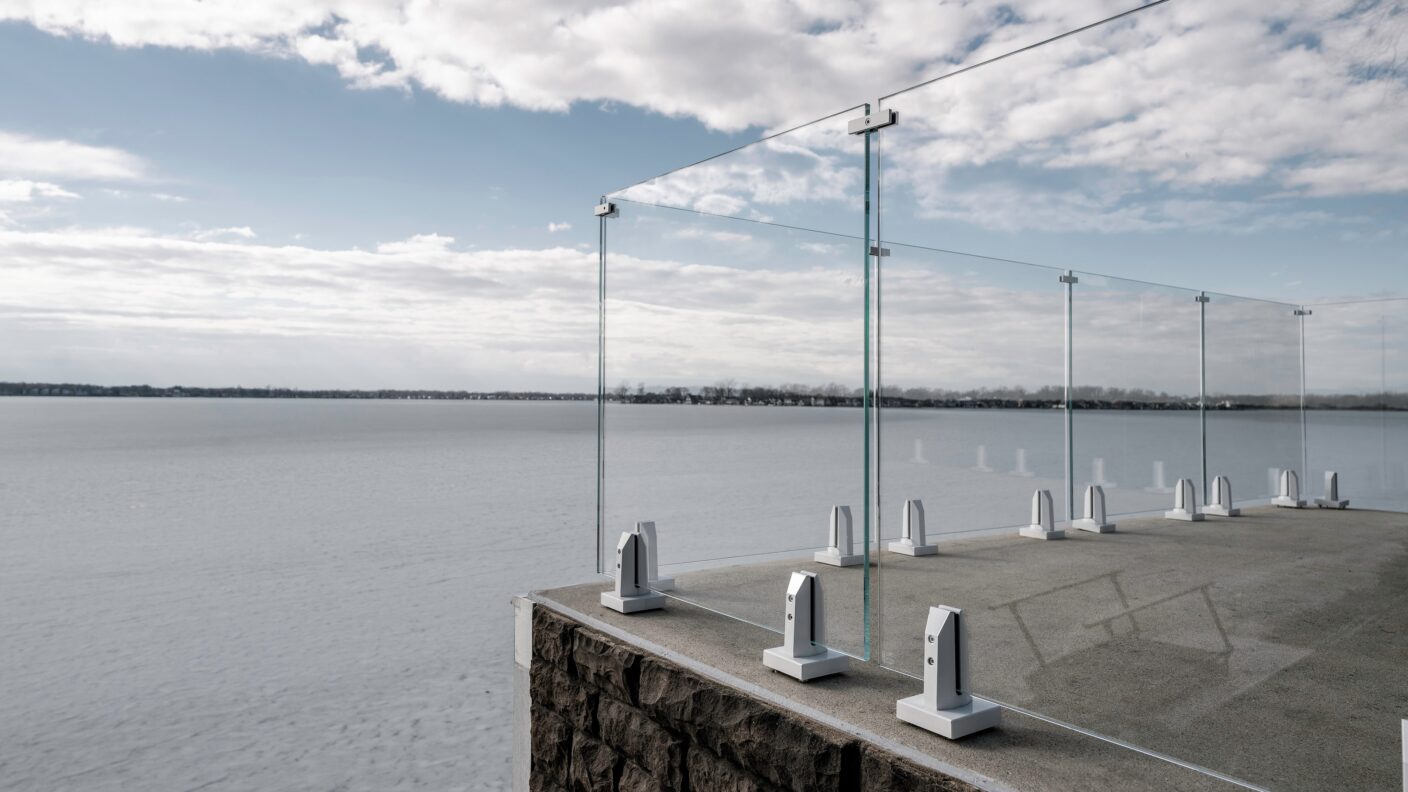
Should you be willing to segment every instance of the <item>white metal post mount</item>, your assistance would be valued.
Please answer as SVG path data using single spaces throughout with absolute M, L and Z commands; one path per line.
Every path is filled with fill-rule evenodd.
M 1207 514 L 1229 517 L 1240 516 L 1240 509 L 1235 507 L 1229 478 L 1225 476 L 1217 476 L 1213 482 L 1209 502 L 1203 510 Z
M 1054 529 L 1053 502 L 1049 489 L 1036 490 L 1033 496 L 1031 513 L 1032 521 L 1027 527 L 1021 528 L 1019 532 L 1022 537 L 1047 540 L 1063 539 L 1065 535 L 1063 530 Z
M 623 532 L 619 541 L 616 553 L 615 584 L 612 590 L 600 593 L 600 601 L 603 606 L 624 614 L 634 613 L 663 608 L 665 600 L 664 595 L 649 589 L 645 555 L 641 543 L 641 535 L 634 532 Z
M 860 565 L 864 559 L 863 555 L 854 553 L 851 509 L 847 506 L 833 506 L 830 516 L 828 542 L 827 549 L 815 552 L 813 561 L 834 566 L 845 567 Z
M 1199 511 L 1196 490 L 1191 480 L 1184 478 L 1178 480 L 1175 490 L 1175 499 L 1173 509 L 1164 513 L 1166 519 L 1186 521 L 1203 521 L 1206 517 Z
M 1339 498 L 1338 487 L 1338 479 L 1336 471 L 1326 471 L 1324 481 L 1324 496 L 1315 499 L 1315 504 L 1321 508 L 1346 509 L 1349 504 L 1349 500 Z
M 672 591 L 675 587 L 674 578 L 660 578 L 658 571 L 658 536 L 654 521 L 637 521 L 635 532 L 641 535 L 646 556 L 646 562 L 648 587 L 656 591 Z
M 1001 708 L 994 703 L 973 698 L 970 691 L 970 670 L 966 621 L 961 610 L 946 606 L 930 607 L 923 638 L 923 693 L 896 701 L 896 714 L 899 719 L 949 739 L 957 739 L 999 725 L 1001 718 Z
M 825 615 L 820 580 L 814 572 L 794 572 L 791 576 L 786 595 L 783 646 L 767 649 L 763 652 L 763 662 L 765 666 L 804 682 L 848 670 L 848 656 L 825 647 Z
M 927 543 L 924 507 L 921 500 L 913 499 L 905 502 L 902 518 L 901 539 L 888 543 L 888 549 L 892 552 L 912 556 L 924 556 L 937 554 L 938 550 L 935 545 Z
M 1072 527 L 1080 530 L 1098 533 L 1110 533 L 1116 531 L 1116 525 L 1107 521 L 1107 514 L 1105 494 L 1103 488 L 1097 484 L 1091 484 L 1086 489 L 1084 495 L 1084 518 L 1073 522 Z
M 1278 507 L 1299 509 L 1305 507 L 1306 503 L 1300 496 L 1300 490 L 1298 474 L 1295 470 L 1282 469 L 1279 480 L 1279 495 L 1271 502 Z

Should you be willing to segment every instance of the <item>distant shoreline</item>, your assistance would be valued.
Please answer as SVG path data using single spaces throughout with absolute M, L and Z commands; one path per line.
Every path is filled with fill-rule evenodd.
M 471 401 L 597 401 L 596 393 L 528 391 L 461 391 L 418 389 L 317 389 L 222 387 L 153 386 L 145 385 L 109 386 L 69 383 L 0 382 L 0 397 L 179 398 Z M 768 389 L 746 389 L 724 396 L 717 392 L 695 395 L 673 387 L 670 392 L 606 393 L 606 401 L 611 404 L 772 407 L 781 406 L 860 408 L 863 404 L 859 395 L 784 393 Z M 1009 398 L 989 396 L 949 396 L 937 398 L 909 398 L 887 395 L 876 402 L 887 409 L 1062 409 L 1064 401 L 1050 398 Z M 1408 395 L 1394 392 L 1382 401 L 1371 401 L 1371 397 L 1351 394 L 1310 396 L 1307 409 L 1358 411 L 1408 411 Z M 1078 398 L 1071 403 L 1078 410 L 1167 411 L 1198 411 L 1198 400 L 1166 397 L 1149 400 Z M 1255 397 L 1234 396 L 1214 399 L 1207 405 L 1207 411 L 1298 410 L 1299 403 L 1266 402 Z

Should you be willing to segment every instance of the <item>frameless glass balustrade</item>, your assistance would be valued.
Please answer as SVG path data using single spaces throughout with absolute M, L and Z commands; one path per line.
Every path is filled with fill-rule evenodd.
M 1358 101 L 1354 126 L 1384 128 L 1378 99 L 1402 91 L 1352 33 L 1377 27 L 1370 7 L 1324 19 L 1317 37 L 1218 3 L 1164 3 L 967 69 L 994 51 L 985 40 L 954 61 L 949 76 L 884 97 L 864 111 L 895 123 L 859 136 L 845 133 L 860 107 L 610 195 L 620 214 L 604 221 L 601 509 L 598 564 L 609 565 L 613 538 L 639 520 L 656 520 L 675 596 L 778 630 L 787 571 L 819 569 L 829 597 L 832 645 L 917 678 L 924 620 L 931 605 L 963 607 L 971 637 L 974 693 L 1245 786 L 1318 790 L 1348 778 L 1385 786 L 1397 770 L 1391 702 L 1405 695 L 1390 634 L 1401 625 L 1393 566 L 1402 562 L 1401 516 L 1408 502 L 1408 299 L 1301 305 L 1282 262 L 1369 261 L 1404 267 L 1400 215 L 1368 208 L 1350 166 L 1364 155 L 1342 137 L 1291 141 L 1306 126 L 1287 109 L 1321 107 L 1337 92 Z M 851 505 L 858 567 L 807 566 L 825 540 L 829 507 Z M 1341 499 L 1370 512 L 1310 514 L 1271 507 L 1289 470 L 1312 507 L 1335 470 Z M 1258 298 L 1201 290 L 1221 269 L 1259 277 Z M 1113 277 L 1135 262 L 1177 286 Z M 1334 719 L 1343 702 L 1354 723 L 1317 728 L 1305 716 Z M 1215 491 L 1229 497 L 1227 517 L 1205 507 Z
M 785 593 L 791 571 L 815 571 L 824 591 L 826 642 L 839 651 L 864 656 L 868 541 L 866 356 L 868 274 L 865 238 L 866 139 L 846 132 L 849 113 L 833 116 L 608 196 L 617 215 L 603 219 L 602 394 L 599 542 L 601 569 L 610 574 L 619 535 L 646 520 L 654 523 L 658 546 L 658 588 L 677 598 L 779 631 L 783 628 Z M 837 508 L 837 566 L 814 559 L 831 547 L 832 510 Z

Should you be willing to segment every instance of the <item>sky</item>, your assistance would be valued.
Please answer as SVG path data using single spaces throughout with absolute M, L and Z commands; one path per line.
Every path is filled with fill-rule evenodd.
M 1295 303 L 1408 294 L 1408 6 L 1394 2 L 1293 2 L 1258 8 L 1201 0 L 1174 0 L 1010 58 L 954 72 L 1128 9 L 1133 2 L 622 2 L 585 5 L 557 2 L 106 2 L 0 0 L 0 333 L 0 380 L 359 388 L 594 389 L 596 372 L 598 197 L 610 193 L 623 210 L 608 222 L 608 378 L 662 384 L 856 381 L 867 165 L 874 179 L 870 226 L 891 247 L 888 346 L 910 385 L 966 387 L 1043 383 L 1058 362 L 1041 354 L 1062 304 L 1059 270 L 1083 270 L 1087 355 L 1099 360 L 1097 338 L 1187 344 L 1192 314 L 1164 315 L 1186 295 L 1102 279 L 1098 274 Z M 1369 312 L 1328 311 L 1319 347 L 1354 351 L 1400 324 L 1393 308 Z M 860 102 L 898 110 L 901 122 L 867 143 L 844 128 Z M 1283 352 L 1293 326 L 1269 318 L 1252 333 Z M 1122 385 L 1180 385 L 1151 366 Z M 698 167 L 652 176 L 737 148 Z

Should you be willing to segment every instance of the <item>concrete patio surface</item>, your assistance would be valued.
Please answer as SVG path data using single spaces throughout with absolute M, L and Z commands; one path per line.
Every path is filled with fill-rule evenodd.
M 1006 535 L 941 540 L 939 555 L 918 558 L 871 550 L 871 663 L 855 662 L 848 676 L 802 685 L 762 667 L 761 650 L 780 643 L 783 593 L 791 570 L 816 571 L 826 594 L 828 644 L 852 654 L 862 654 L 864 568 L 835 568 L 811 562 L 810 553 L 790 559 L 674 573 L 678 585 L 665 611 L 624 617 L 598 606 L 603 581 L 541 593 L 543 599 L 854 726 L 858 730 L 986 778 L 994 788 L 1041 789 L 1201 789 L 1234 785 L 1089 735 L 1019 714 L 1026 711 L 1267 789 L 1398 789 L 1402 782 L 1400 720 L 1408 715 L 1408 514 L 1254 507 L 1239 516 L 1192 523 L 1145 517 L 1120 519 L 1117 533 L 1099 535 L 1068 531 L 1066 540 L 1043 542 Z M 895 720 L 894 699 L 919 691 L 920 632 L 930 605 L 963 607 L 970 630 L 974 693 L 1012 707 L 1001 730 L 952 744 Z

